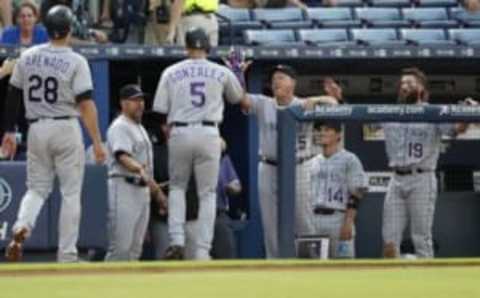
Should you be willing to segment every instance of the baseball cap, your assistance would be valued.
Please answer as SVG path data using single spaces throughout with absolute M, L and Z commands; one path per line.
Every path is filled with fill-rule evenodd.
M 295 69 L 291 66 L 283 64 L 277 64 L 279 65 L 275 65 L 271 70 L 270 75 L 270 79 L 273 77 L 274 73 L 279 72 L 281 72 L 287 75 L 293 79 L 297 79 L 297 73 Z
M 142 91 L 140 86 L 135 84 L 130 84 L 123 86 L 120 90 L 119 94 L 120 100 L 127 100 L 142 97 L 142 98 L 148 95 Z
M 321 126 L 326 126 L 324 127 L 330 128 L 336 131 L 337 132 L 341 132 L 342 130 L 342 125 L 340 122 L 330 121 L 327 122 L 323 121 L 317 121 L 314 123 L 314 127 L 316 130 L 320 129 Z

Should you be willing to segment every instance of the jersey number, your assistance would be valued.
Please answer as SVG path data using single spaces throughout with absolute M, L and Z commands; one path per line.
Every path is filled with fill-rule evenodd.
M 337 201 L 341 203 L 343 202 L 343 197 L 342 190 L 340 189 L 338 189 L 335 193 L 332 188 L 329 188 L 328 191 L 328 200 L 329 202 L 333 201 Z
M 206 99 L 205 92 L 205 82 L 192 82 L 190 85 L 190 94 L 192 97 L 191 101 L 194 107 L 202 107 L 205 103 Z
M 52 104 L 56 102 L 58 98 L 58 82 L 56 78 L 52 77 L 47 77 L 43 82 L 41 77 L 36 75 L 29 76 L 29 81 L 30 85 L 28 91 L 28 97 L 30 101 L 35 102 L 41 102 L 42 98 L 48 103 Z M 42 88 L 43 90 L 43 97 L 42 96 Z
M 423 147 L 422 143 L 408 143 L 408 153 L 409 157 L 420 158 L 423 156 Z

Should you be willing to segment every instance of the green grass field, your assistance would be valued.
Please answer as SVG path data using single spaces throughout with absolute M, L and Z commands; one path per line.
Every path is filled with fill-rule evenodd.
M 480 260 L 438 260 L 425 262 L 389 261 L 359 261 L 345 262 L 327 261 L 246 261 L 224 262 L 143 263 L 91 264 L 38 264 L 0 265 L 0 298 L 39 298 L 43 297 L 88 298 L 160 297 L 165 298 L 183 297 L 188 298 L 210 298 L 214 297 L 237 298 L 255 297 L 262 298 L 293 298 L 322 297 L 329 298 L 342 297 L 357 298 L 372 297 L 405 298 L 428 297 L 440 298 L 469 297 L 480 297 Z

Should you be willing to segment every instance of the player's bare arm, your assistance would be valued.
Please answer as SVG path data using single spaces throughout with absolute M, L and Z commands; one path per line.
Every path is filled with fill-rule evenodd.
M 348 200 L 346 212 L 344 222 L 341 229 L 340 236 L 340 240 L 349 240 L 353 238 L 353 228 L 355 221 L 358 207 L 361 199 L 366 195 L 367 189 L 365 188 L 358 188 L 350 194 L 349 200 Z
M 98 121 L 97 110 L 94 101 L 91 99 L 83 99 L 78 102 L 78 109 L 83 123 L 92 141 L 95 158 L 97 163 L 101 164 L 105 161 L 106 157 L 106 153 L 105 149 L 102 144 L 101 134 L 99 130 Z
M 2 140 L 2 154 L 8 158 L 12 158 L 16 155 L 17 145 L 15 133 L 15 125 L 18 113 L 20 109 L 20 105 L 23 98 L 23 93 L 22 89 L 17 88 L 13 85 L 9 85 L 4 114 L 4 129 L 5 133 Z

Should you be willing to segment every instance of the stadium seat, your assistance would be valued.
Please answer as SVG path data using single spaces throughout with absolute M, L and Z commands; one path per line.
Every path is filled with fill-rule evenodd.
M 370 5 L 374 7 L 407 7 L 412 6 L 412 2 L 409 0 L 370 0 Z
M 466 27 L 480 27 L 480 12 L 472 13 L 471 13 L 460 7 L 455 7 L 450 9 L 450 14 L 451 18 L 457 20 Z
M 263 46 L 274 45 L 301 45 L 304 43 L 296 41 L 296 36 L 294 30 L 284 29 L 271 29 L 267 30 L 266 29 L 262 30 L 244 30 L 244 40 L 247 45 L 259 45 Z
M 455 45 L 455 42 L 447 39 L 446 32 L 442 29 L 401 29 L 400 32 L 401 39 L 405 40 L 409 44 L 419 45 L 426 46 L 451 45 Z
M 252 11 L 253 20 L 259 21 L 269 28 L 276 29 L 295 29 L 308 28 L 312 27 L 312 21 L 305 19 L 303 12 L 300 8 L 274 8 L 270 9 L 266 8 L 259 8 Z
M 352 39 L 359 44 L 366 45 L 393 46 L 391 47 L 405 45 L 406 42 L 398 39 L 397 31 L 393 28 L 387 28 L 381 29 L 375 28 L 377 29 L 351 29 Z
M 459 43 L 459 44 L 471 46 L 479 46 L 480 44 L 480 29 L 467 29 L 461 28 L 463 29 L 450 29 L 449 32 L 450 39 L 455 41 Z
M 251 17 L 250 12 L 248 9 L 231 8 L 225 5 L 221 5 L 218 12 L 219 18 L 220 34 L 221 44 L 240 44 L 243 42 L 243 38 L 242 31 L 250 29 L 262 29 L 262 24 L 258 21 L 253 21 Z M 230 36 L 231 33 L 234 36 Z
M 453 19 L 449 19 L 446 8 L 436 7 L 438 8 L 403 8 L 403 17 L 414 25 L 418 27 L 425 28 L 452 28 L 458 26 L 458 21 Z
M 456 6 L 459 4 L 457 0 L 416 0 L 416 2 L 417 6 L 422 7 L 451 7 Z
M 347 29 L 341 29 L 306 29 L 298 30 L 299 41 L 304 41 L 307 45 L 311 45 L 331 47 L 340 47 L 344 46 L 355 45 L 356 43 L 349 40 L 348 35 Z
M 307 18 L 313 21 L 314 25 L 319 27 L 326 28 L 339 28 L 358 27 L 362 26 L 360 20 L 354 20 L 353 18 L 352 9 L 345 7 L 337 7 L 333 8 L 308 8 L 306 12 Z
M 370 7 L 366 8 L 356 8 L 355 13 L 358 19 L 362 20 L 362 23 L 370 27 L 388 28 L 389 27 L 408 27 L 409 23 L 408 21 L 402 19 L 399 9 L 395 8 L 373 8 Z
M 338 7 L 357 7 L 364 6 L 368 5 L 367 0 L 363 1 L 364 0 L 337 0 L 335 6 Z

